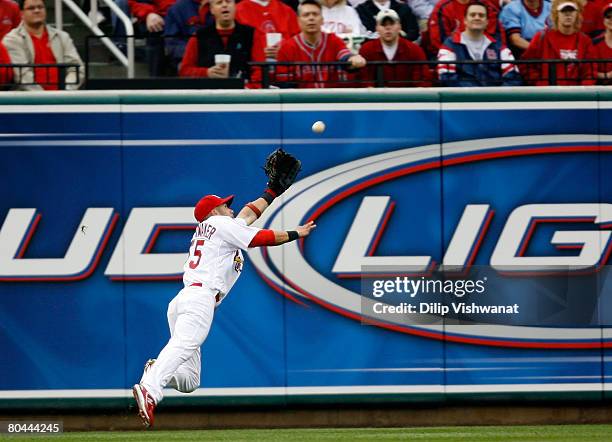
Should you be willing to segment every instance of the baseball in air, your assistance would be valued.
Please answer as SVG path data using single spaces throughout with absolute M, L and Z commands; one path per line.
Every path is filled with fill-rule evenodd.
M 312 131 L 316 133 L 321 133 L 325 131 L 326 127 L 325 123 L 321 121 L 316 121 L 312 126 Z

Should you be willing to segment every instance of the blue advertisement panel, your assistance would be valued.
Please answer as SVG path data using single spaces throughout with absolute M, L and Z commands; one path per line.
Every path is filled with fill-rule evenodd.
M 577 317 L 577 310 L 590 302 L 595 306 L 598 289 L 590 276 L 582 276 L 583 268 L 572 270 L 572 261 L 578 261 L 579 249 L 556 244 L 555 236 L 561 231 L 599 230 L 590 215 L 600 215 L 597 204 L 600 200 L 598 114 L 596 95 L 584 95 L 584 103 L 564 102 L 551 103 L 543 102 L 499 103 L 493 98 L 481 103 L 457 103 L 452 96 L 443 101 L 443 180 L 444 234 L 447 253 L 443 260 L 458 271 L 476 274 L 487 280 L 487 290 L 481 296 L 497 303 L 516 304 L 519 311 L 496 322 L 458 325 L 452 320 L 446 321 L 446 377 L 448 391 L 460 391 L 468 385 L 478 384 L 475 392 L 495 391 L 495 386 L 511 384 L 519 391 L 566 392 L 574 390 L 600 392 L 603 385 L 600 355 L 600 322 Z M 499 258 L 505 252 L 507 268 L 500 269 Z M 520 218 L 528 217 L 527 230 L 520 228 Z M 574 287 L 572 281 L 582 280 L 579 290 Z M 464 344 L 476 342 L 488 345 L 469 346 Z M 461 302 L 471 302 L 474 297 L 464 297 Z M 515 241 L 507 241 L 512 230 Z
M 381 93 L 230 92 L 215 94 L 73 94 L 60 105 L 39 94 L 21 103 L 15 94 L 0 97 L 0 170 L 5 190 L 0 200 L 0 407 L 10 407 L 25 399 L 118 399 L 125 406 L 148 358 L 155 357 L 169 337 L 166 313 L 168 303 L 182 287 L 182 269 L 194 227 L 193 206 L 203 194 L 235 195 L 235 211 L 261 194 L 266 180 L 261 168 L 267 154 L 279 145 L 303 160 L 297 182 L 265 212 L 255 226 L 288 231 L 311 219 L 319 226 L 309 238 L 278 247 L 250 248 L 241 278 L 216 312 L 213 327 L 203 347 L 201 388 L 188 395 L 168 391 L 166 403 L 292 403 L 305 401 L 398 400 L 440 401 L 477 394 L 508 398 L 516 394 L 578 393 L 601 399 L 608 370 L 608 322 L 603 315 L 612 289 L 605 266 L 609 258 L 612 217 L 612 184 L 605 172 L 611 164 L 610 109 L 597 93 L 568 88 L 566 92 L 471 93 L 430 91 Z M 423 289 L 430 286 L 453 288 L 440 299 Z M 504 305 L 503 313 L 487 316 L 481 307 L 490 304 Z M 464 292 L 482 283 L 482 297 Z M 323 133 L 311 130 L 316 120 L 326 123 Z
M 601 93 L 600 97 L 598 121 L 602 153 L 600 159 L 599 177 L 600 181 L 600 200 L 608 202 L 612 201 L 612 179 L 610 178 L 609 171 L 612 166 L 612 156 L 607 148 L 607 154 L 604 153 L 604 146 L 609 146 L 612 142 L 612 95 L 609 93 Z M 600 291 L 603 295 L 603 302 L 601 303 L 600 314 L 603 323 L 607 325 L 612 324 L 612 300 L 610 294 L 612 294 L 612 272 L 609 258 L 599 279 Z M 603 359 L 604 397 L 608 400 L 612 395 L 611 381 L 612 377 L 612 353 L 609 345 L 606 345 L 602 355 Z M 612 332 L 609 327 L 603 327 L 602 332 L 602 338 L 605 343 L 609 343 L 612 338 Z
M 34 106 L 0 105 L 0 139 L 2 188 L 0 246 L 2 256 L 0 283 L 0 349 L 0 390 L 100 389 L 117 388 L 126 383 L 123 361 L 125 357 L 124 288 L 108 280 L 99 269 L 117 238 L 123 195 L 121 163 L 119 99 L 95 106 L 90 113 L 79 113 L 75 106 L 42 105 Z

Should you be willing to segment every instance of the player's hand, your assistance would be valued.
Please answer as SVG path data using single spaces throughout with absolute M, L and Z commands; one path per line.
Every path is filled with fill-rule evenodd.
M 280 47 L 280 43 L 276 43 L 278 44 L 269 47 L 265 47 L 264 50 L 265 55 L 266 59 L 272 59 L 276 60 L 277 59 L 277 55 Z
M 356 69 L 362 68 L 366 66 L 367 62 L 365 58 L 358 54 L 351 56 L 347 61 L 351 64 L 351 68 Z
M 165 23 L 163 18 L 159 15 L 155 13 L 149 13 L 146 18 L 146 26 L 148 31 L 153 33 L 154 32 L 159 32 L 163 31 Z
M 228 78 L 229 74 L 229 67 L 228 63 L 223 65 L 215 65 L 211 67 L 208 68 L 208 77 L 211 78 L 215 78 L 219 79 L 224 78 Z
M 313 230 L 316 228 L 316 224 L 314 224 L 314 221 L 310 221 L 304 225 L 300 226 L 296 229 L 300 238 L 302 238 L 308 236 L 311 232 Z

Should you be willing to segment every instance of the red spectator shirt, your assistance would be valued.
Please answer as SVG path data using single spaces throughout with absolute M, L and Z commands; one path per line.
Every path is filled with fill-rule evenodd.
M 612 59 L 612 47 L 608 46 L 605 40 L 605 36 L 601 36 L 601 40 L 597 39 L 595 41 L 599 40 L 594 46 L 595 58 L 602 59 Z M 612 61 L 607 63 L 598 63 L 597 70 L 598 72 L 603 73 L 612 72 Z M 612 84 L 612 77 L 609 73 L 609 79 L 603 80 L 605 84 Z
M 602 8 L 610 2 L 610 0 L 588 0 L 582 13 L 583 19 L 581 31 L 592 37 L 597 34 L 597 32 L 604 30 L 605 28 L 603 20 Z
M 33 44 L 35 56 L 34 61 L 35 64 L 53 64 L 57 63 L 54 55 L 50 47 L 47 30 L 45 29 L 43 34 L 40 38 L 30 33 Z M 58 72 L 57 68 L 34 68 L 34 81 L 46 90 L 58 90 Z
M 13 68 L 0 68 L 0 85 L 4 85 L 12 82 L 13 78 Z M 11 64 L 11 60 L 7 50 L 0 41 L 0 64 Z
M 11 0 L 0 0 L 0 41 L 9 31 L 18 26 L 21 20 L 21 13 L 19 7 L 16 3 Z
M 409 65 L 403 64 L 383 66 L 383 73 L 386 87 L 430 87 L 432 75 L 429 69 L 425 63 L 427 60 L 423 51 L 419 46 L 404 38 L 399 38 L 397 50 L 392 61 L 424 61 L 423 65 Z M 368 41 L 361 46 L 360 53 L 368 62 L 373 61 L 388 61 L 380 39 Z M 362 81 L 367 81 L 360 86 L 374 86 L 374 82 L 376 78 L 377 66 L 367 66 L 359 71 L 358 78 Z
M 242 24 L 252 26 L 255 30 L 253 45 L 253 61 L 260 62 L 265 61 L 265 56 L 264 49 L 267 45 L 266 40 L 266 33 L 282 33 L 282 40 L 290 38 L 300 32 L 296 13 L 288 6 L 278 0 L 270 0 L 266 7 L 252 0 L 243 0 L 236 5 L 236 20 Z
M 521 58 L 526 59 L 554 59 L 571 60 L 594 59 L 596 55 L 590 39 L 582 32 L 566 35 L 552 29 L 541 31 L 535 35 Z M 595 71 L 592 65 L 587 63 L 578 63 L 561 63 L 556 66 L 556 85 L 595 85 Z M 546 63 L 541 65 L 525 65 L 522 71 L 526 73 L 525 77 L 530 83 L 540 86 L 549 85 L 549 67 Z
M 184 77 L 208 77 L 208 67 L 203 67 L 198 65 L 199 51 L 198 40 L 196 36 L 192 36 L 187 43 L 184 56 L 180 66 L 179 76 Z M 217 32 L 221 38 L 224 46 L 226 47 L 230 37 L 234 31 L 233 27 L 232 29 L 217 29 Z
M 460 33 L 465 30 L 464 17 L 469 1 L 464 4 L 457 0 L 439 0 L 432 11 L 428 25 L 429 36 L 432 53 L 437 54 L 445 39 L 451 36 L 458 29 Z M 505 33 L 501 25 L 498 21 L 499 7 L 496 1 L 490 1 L 484 0 L 483 3 L 487 4 L 488 8 L 489 22 L 486 32 L 491 36 L 498 40 L 500 37 L 505 45 Z
M 336 62 L 348 58 L 352 55 L 343 40 L 333 34 L 322 33 L 317 45 L 313 47 L 308 44 L 300 33 L 292 38 L 282 41 L 277 58 L 277 62 Z M 323 66 L 315 67 L 310 66 L 284 67 L 278 66 L 277 71 L 277 81 L 298 81 L 298 87 L 313 88 L 336 87 L 335 83 L 345 72 L 339 72 L 339 68 Z
M 165 18 L 169 8 L 177 1 L 175 0 L 153 0 L 152 3 L 144 3 L 138 2 L 134 0 L 128 0 L 128 3 L 131 14 L 135 17 L 141 22 L 146 22 L 147 15 L 151 13 L 155 13 Z

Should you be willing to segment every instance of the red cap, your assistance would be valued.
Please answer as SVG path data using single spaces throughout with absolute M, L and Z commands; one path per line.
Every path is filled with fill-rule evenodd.
M 612 3 L 607 3 L 602 9 L 602 14 L 604 17 L 611 8 L 612 10 Z
M 199 200 L 195 207 L 194 212 L 195 217 L 198 222 L 202 222 L 209 214 L 213 209 L 225 203 L 230 206 L 235 195 L 231 195 L 221 199 L 218 195 L 207 195 Z

